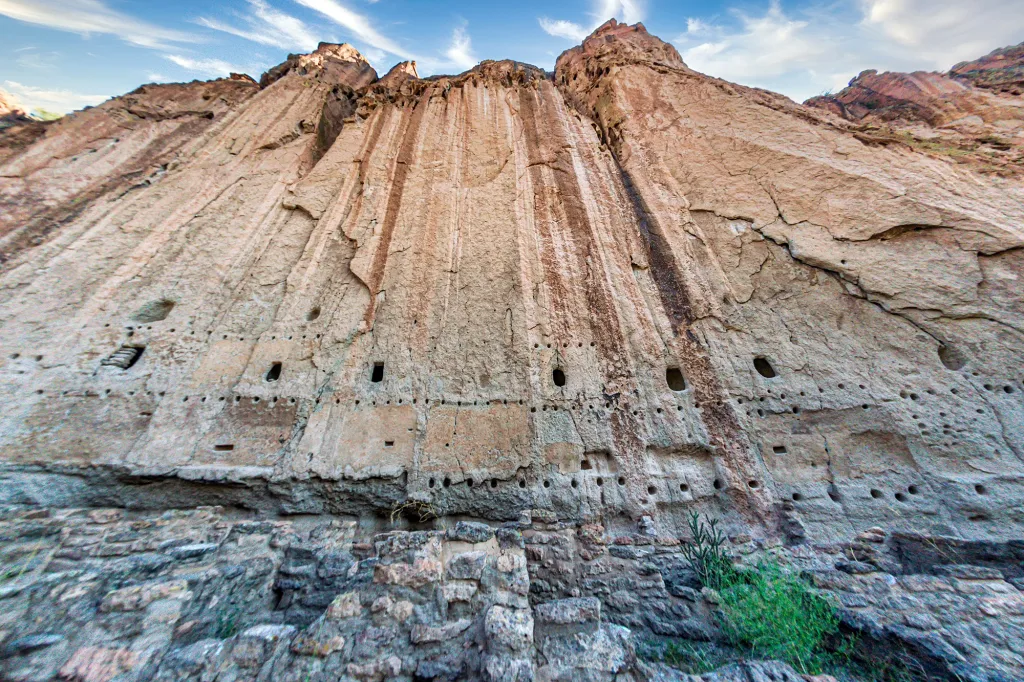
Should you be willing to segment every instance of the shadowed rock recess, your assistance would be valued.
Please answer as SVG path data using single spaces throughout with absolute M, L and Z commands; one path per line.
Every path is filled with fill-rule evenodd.
M 717 594 L 702 588 L 681 552 L 690 512 L 720 521 L 732 557 L 750 563 L 772 555 L 798 569 L 837 605 L 845 632 L 910 661 L 918 679 L 1024 680 L 1024 108 L 1019 89 L 1024 51 L 1012 47 L 943 74 L 862 74 L 845 91 L 804 104 L 693 72 L 673 47 L 636 27 L 610 22 L 558 59 L 554 74 L 518 62 L 485 62 L 460 76 L 419 79 L 414 63 L 399 64 L 382 79 L 350 45 L 325 45 L 252 78 L 149 86 L 49 124 L 10 119 L 0 142 L 0 680 L 265 680 L 808 680 L 781 662 L 741 662 L 693 678 L 637 653 L 649 639 L 722 642 Z

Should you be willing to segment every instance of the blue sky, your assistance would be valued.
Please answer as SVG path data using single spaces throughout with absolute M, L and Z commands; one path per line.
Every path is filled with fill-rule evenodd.
M 284 60 L 289 52 L 310 52 L 319 41 L 353 43 L 382 75 L 399 60 L 416 59 L 421 75 L 462 72 L 483 59 L 511 58 L 551 69 L 557 56 L 611 16 L 631 23 L 642 20 L 652 33 L 674 44 L 692 68 L 739 83 L 776 90 L 798 101 L 842 86 L 861 70 L 945 70 L 955 62 L 980 56 L 995 48 L 1024 41 L 1024 0 L 562 0 L 558 2 L 534 0 L 225 0 L 0 0 L 0 87 L 14 94 L 26 107 L 66 112 L 130 91 L 142 83 L 210 79 L 237 70 L 258 77 L 262 71 Z

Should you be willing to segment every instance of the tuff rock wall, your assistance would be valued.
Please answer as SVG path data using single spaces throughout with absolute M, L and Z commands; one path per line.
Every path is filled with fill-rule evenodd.
M 618 624 L 668 634 L 710 634 L 694 625 L 709 608 L 677 578 L 679 561 L 624 569 L 628 582 L 594 585 L 591 561 L 644 561 L 647 550 L 609 555 L 603 545 L 676 547 L 692 510 L 722 519 L 736 548 L 827 546 L 874 527 L 905 536 L 990 544 L 1005 556 L 1024 526 L 1024 318 L 1024 192 L 1019 155 L 1024 119 L 1018 94 L 961 83 L 929 93 L 934 111 L 990 111 L 981 123 L 888 116 L 884 131 L 865 122 L 857 88 L 812 107 L 692 72 L 672 47 L 637 27 L 609 23 L 559 58 L 553 75 L 517 62 L 486 62 L 460 76 L 420 79 L 409 62 L 380 78 L 353 48 L 330 45 L 291 58 L 262 77 L 146 87 L 55 123 L 0 135 L 0 391 L 0 502 L 22 508 L 127 507 L 141 514 L 213 504 L 259 520 L 312 515 L 349 520 L 348 545 L 369 542 L 376 530 L 466 518 L 569 539 L 507 545 L 529 568 L 528 587 L 489 595 L 433 643 L 484 628 L 476 641 L 487 652 L 491 608 L 529 610 L 540 601 L 598 594 Z M 447 536 L 430 533 L 353 551 L 349 578 L 401 551 L 424 577 L 373 575 L 371 582 L 434 590 Z M 488 659 L 465 660 L 442 675 L 533 676 L 538 649 L 509 635 L 488 673 Z M 279 595 L 249 618 L 306 627 L 312 617 L 291 617 L 280 595 L 300 589 L 277 557 L 246 588 Z M 87 653 L 64 677 L 87 680 L 91 664 L 149 680 L 134 639 L 135 656 Z M 929 572 L 943 560 L 917 562 L 896 551 L 889 563 L 857 554 L 853 572 Z M 225 524 L 194 556 L 172 557 L 146 577 L 179 575 L 178 561 L 223 551 L 232 535 Z M 11 554 L 46 572 L 20 534 L 11 530 Z M 340 588 L 329 580 L 306 607 L 323 610 Z M 912 110 L 926 96 L 893 87 L 888 97 Z M 175 645 L 217 630 L 208 621 L 194 636 L 167 629 Z M 124 548 L 164 554 L 193 541 Z M 448 620 L 446 608 L 417 616 L 424 627 Z M 985 146 L 986 126 L 997 126 L 1008 143 Z M 976 144 L 963 155 L 928 140 Z M 589 602 L 577 616 L 582 624 L 600 621 Z M 1008 665 L 1021 653 L 1004 642 Z M 652 570 L 661 582 L 636 587 Z M 11 650 L 16 658 L 51 645 Z M 640 602 L 622 595 L 653 588 Z M 107 591 L 144 580 L 127 576 Z M 365 675 L 400 675 L 386 666 Z

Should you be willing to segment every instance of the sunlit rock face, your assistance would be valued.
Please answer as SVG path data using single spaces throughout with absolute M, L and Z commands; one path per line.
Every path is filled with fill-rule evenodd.
M 10 501 L 75 502 L 102 494 L 148 506 L 205 495 L 294 512 L 379 511 L 412 496 L 446 513 L 512 520 L 522 508 L 550 508 L 572 519 L 656 517 L 672 528 L 687 509 L 711 510 L 772 534 L 796 523 L 813 537 L 848 531 L 865 520 L 988 536 L 1015 528 L 1021 468 L 1020 271 L 1024 193 L 1019 181 L 987 175 L 906 146 L 867 144 L 852 126 L 776 95 L 727 83 L 689 70 L 672 47 L 637 27 L 611 23 L 559 58 L 554 76 L 516 62 L 486 62 L 460 76 L 420 80 L 409 62 L 379 81 L 355 49 L 327 44 L 268 72 L 262 90 L 247 78 L 147 87 L 51 125 L 41 139 L 2 162 L 3 301 L 5 498 Z M 162 481 L 158 496 L 119 483 L 134 478 Z
M 938 74 L 863 74 L 844 92 L 807 105 L 691 71 L 673 47 L 636 27 L 611 22 L 559 58 L 553 74 L 513 61 L 488 61 L 461 75 L 421 79 L 410 61 L 380 78 L 351 46 L 322 45 L 311 55 L 294 55 L 261 78 L 147 86 L 17 139 L 17 125 L 0 134 L 0 503 L 60 508 L 125 507 L 146 512 L 213 505 L 245 510 L 267 528 L 209 520 L 185 545 L 214 544 L 203 561 L 235 563 L 245 534 L 257 534 L 279 601 L 243 608 L 254 628 L 262 619 L 306 627 L 355 579 L 464 596 L 466 621 L 429 619 L 405 636 L 438 643 L 485 631 L 484 656 L 466 664 L 473 674 L 500 680 L 539 669 L 525 616 L 534 602 L 597 595 L 615 624 L 655 631 L 701 627 L 710 605 L 657 607 L 691 598 L 664 567 L 653 592 L 629 602 L 632 588 L 596 585 L 588 564 L 614 555 L 644 576 L 647 546 L 672 553 L 692 511 L 720 519 L 736 547 L 827 546 L 866 530 L 997 544 L 1020 536 L 1024 520 L 1024 288 L 1024 187 L 1016 154 L 1022 143 L 1019 95 Z M 416 536 L 400 568 L 386 568 L 395 548 L 365 544 L 372 524 L 430 524 L 435 517 L 518 524 L 528 541 L 482 539 L 480 597 L 468 584 L 441 585 L 441 560 L 469 550 L 464 537 Z M 304 532 L 325 583 L 295 582 L 283 541 Z M 99 666 L 139 667 L 140 655 L 66 651 L 67 678 Z M 382 589 L 341 605 L 362 619 L 411 598 Z M 291 655 L 331 655 L 368 626 L 361 621 L 330 640 L 292 644 Z M 280 514 L 322 516 L 329 530 L 289 530 L 274 520 Z M 631 666 L 623 633 L 594 627 L 590 632 Z M 336 534 L 350 560 L 344 580 L 324 555 Z M 412 675 L 401 651 L 365 675 Z M 1011 140 L 1007 148 L 982 148 L 978 131 L 992 129 Z M 885 117 L 863 101 L 867 90 L 886 93 Z M 572 604 L 582 624 L 594 621 L 592 605 Z M 154 600 L 188 600 L 170 586 Z

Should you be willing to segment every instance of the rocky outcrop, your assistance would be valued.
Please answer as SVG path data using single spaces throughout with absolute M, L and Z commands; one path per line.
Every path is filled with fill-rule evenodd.
M 30 122 L 31 118 L 28 115 L 20 106 L 17 100 L 9 93 L 0 88 L 0 130 L 16 124 Z
M 464 74 L 421 79 L 410 62 L 381 77 L 349 46 L 322 45 L 252 80 L 149 86 L 48 126 L 42 138 L 0 159 L 0 391 L 0 500 L 21 520 L 46 507 L 67 526 L 82 507 L 125 507 L 142 515 L 110 536 L 126 550 L 199 560 L 195 573 L 174 568 L 97 585 L 86 603 L 132 604 L 133 636 L 108 647 L 92 629 L 71 643 L 61 606 L 46 623 L 8 635 L 44 637 L 14 648 L 28 653 L 68 639 L 41 674 L 87 679 L 98 669 L 197 678 L 243 665 L 273 678 L 284 670 L 360 678 L 624 679 L 648 676 L 631 651 L 633 635 L 717 639 L 713 609 L 690 579 L 677 549 L 691 511 L 719 518 L 737 554 L 782 553 L 822 574 L 822 590 L 871 596 L 847 622 L 886 647 L 906 648 L 942 674 L 1014 675 L 1014 639 L 985 640 L 994 618 L 1019 616 L 1012 564 L 1024 497 L 1024 301 L 1016 284 L 1024 269 L 1024 190 L 1014 151 L 947 146 L 981 143 L 972 126 L 1017 132 L 1019 99 L 948 76 L 863 74 L 853 89 L 811 106 L 699 74 L 645 28 L 610 22 L 559 58 L 553 74 L 513 61 L 485 62 Z M 218 554 L 233 519 L 173 546 L 135 536 L 167 509 L 220 505 L 275 527 L 281 514 L 318 523 L 309 535 L 284 522 L 281 539 L 238 540 L 261 548 L 252 582 Z M 987 542 L 1004 559 L 961 561 L 1002 574 L 962 588 L 1009 596 L 978 617 L 942 584 L 927 598 L 895 585 L 902 574 L 929 573 L 928 543 L 960 548 Z M 179 629 L 174 595 L 193 594 L 201 622 L 230 574 L 244 577 L 245 630 Z M 977 619 L 968 631 L 944 620 L 909 623 L 908 603 Z M 109 570 L 82 555 L 48 556 L 68 561 L 31 576 Z M 790 674 L 770 667 L 725 671 L 719 679 Z M 523 533 L 523 547 L 502 548 L 495 527 Z M 389 606 L 404 601 L 416 607 L 397 626 Z M 360 616 L 342 627 L 330 615 L 358 608 Z M 333 542 L 353 556 L 332 568 Z M 864 105 L 868 93 L 884 93 L 878 108 Z M 889 547 L 891 537 L 927 539 Z
M 22 109 L 20 103 L 10 94 L 0 88 L 0 162 L 36 141 L 44 133 L 47 124 L 34 119 Z
M 957 79 L 966 80 L 976 87 L 989 89 L 1015 95 L 1024 95 L 1024 43 L 1017 45 L 998 49 L 977 60 L 959 63 L 950 70 L 950 75 Z
M 983 171 L 1018 176 L 1024 171 L 1024 101 L 1019 98 L 1024 46 L 995 51 L 981 60 L 959 64 L 945 74 L 929 72 L 900 73 L 865 71 L 852 80 L 848 87 L 837 93 L 811 98 L 806 103 L 860 124 L 860 139 L 873 144 L 904 144 L 915 150 L 949 160 L 970 164 Z

